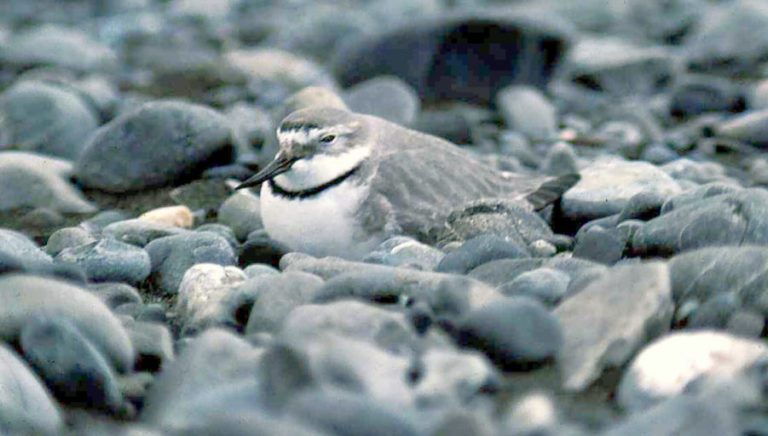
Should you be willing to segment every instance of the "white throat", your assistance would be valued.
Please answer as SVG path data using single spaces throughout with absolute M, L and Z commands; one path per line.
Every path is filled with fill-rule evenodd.
M 371 155 L 372 150 L 370 146 L 358 146 L 342 153 L 334 155 L 322 154 L 316 155 L 310 159 L 302 159 L 295 162 L 289 170 L 275 177 L 274 181 L 283 189 L 294 191 L 309 189 L 322 185 L 350 171 Z

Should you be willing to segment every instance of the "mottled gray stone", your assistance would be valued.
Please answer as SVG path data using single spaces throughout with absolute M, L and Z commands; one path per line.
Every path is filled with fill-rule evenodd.
M 357 84 L 346 91 L 344 98 L 348 107 L 354 112 L 374 115 L 405 126 L 411 125 L 415 120 L 420 108 L 420 100 L 414 89 L 397 76 L 379 76 Z
M 119 241 L 143 247 L 155 239 L 173 235 L 187 234 L 189 230 L 173 226 L 139 219 L 125 219 L 110 223 L 103 228 L 103 235 L 114 238 Z
M 86 230 L 80 227 L 66 227 L 55 231 L 48 239 L 44 249 L 47 254 L 51 256 L 55 256 L 64 249 L 78 246 L 90 243 L 96 240 L 93 235 Z
M 228 298 L 233 293 L 233 289 L 245 281 L 246 275 L 237 267 L 205 263 L 198 263 L 186 270 L 178 288 L 178 297 L 176 305 L 176 310 L 183 328 L 182 333 L 187 334 L 201 331 L 210 326 L 223 325 L 237 326 L 235 314 L 239 306 L 231 306 L 232 298 Z
M 150 258 L 147 252 L 141 248 L 109 238 L 105 238 L 100 240 L 79 246 L 64 249 L 54 258 L 55 263 L 73 264 L 82 268 L 90 281 L 123 281 L 134 284 L 141 282 L 150 275 Z
M 264 228 L 261 217 L 260 198 L 247 190 L 243 190 L 236 193 L 227 198 L 218 210 L 217 218 L 219 223 L 229 226 L 238 240 L 245 240 L 252 231 Z
M 255 301 L 251 310 L 245 333 L 250 334 L 263 331 L 273 333 L 279 331 L 285 318 L 295 307 L 311 302 L 317 291 L 323 284 L 323 280 L 315 275 L 298 271 L 279 274 L 272 274 L 262 275 L 255 278 L 250 278 L 239 286 L 239 292 L 244 292 L 255 296 Z M 248 288 L 247 292 L 244 288 Z
M 555 136 L 557 125 L 557 114 L 554 106 L 538 89 L 523 85 L 505 87 L 496 95 L 496 103 L 508 128 L 522 133 L 532 140 L 549 140 Z

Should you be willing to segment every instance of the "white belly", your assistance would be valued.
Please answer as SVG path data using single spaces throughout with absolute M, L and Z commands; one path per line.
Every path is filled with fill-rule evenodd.
M 273 195 L 268 183 L 264 183 L 261 190 L 261 212 L 265 229 L 272 238 L 288 246 L 291 250 L 303 252 L 315 256 L 335 256 L 350 259 L 359 259 L 378 245 L 383 240 L 381 236 L 367 235 L 359 226 L 354 214 L 367 194 L 367 188 L 346 181 L 314 196 L 304 199 L 288 199 L 284 197 Z

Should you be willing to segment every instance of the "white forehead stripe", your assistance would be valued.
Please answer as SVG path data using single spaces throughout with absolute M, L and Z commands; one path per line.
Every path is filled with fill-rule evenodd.
M 292 129 L 284 131 L 277 130 L 277 135 L 279 142 L 288 144 L 293 143 L 302 143 L 300 144 L 308 143 L 310 139 L 314 138 L 320 134 L 321 129 L 317 128 L 304 128 L 300 129 Z

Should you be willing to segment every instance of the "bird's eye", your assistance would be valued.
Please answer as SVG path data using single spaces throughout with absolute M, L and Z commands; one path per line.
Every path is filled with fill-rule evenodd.
M 331 134 L 323 136 L 320 140 L 320 142 L 325 143 L 329 143 L 333 142 L 336 138 L 336 135 Z

